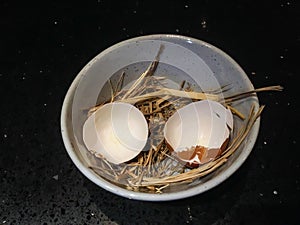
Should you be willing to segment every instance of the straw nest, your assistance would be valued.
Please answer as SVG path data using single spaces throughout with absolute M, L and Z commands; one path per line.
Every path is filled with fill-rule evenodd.
M 267 91 L 279 91 L 283 89 L 281 86 L 275 86 L 265 87 L 231 95 L 227 97 L 219 97 L 226 96 L 226 92 L 230 89 L 230 84 L 219 89 L 208 92 L 195 92 L 187 82 L 183 80 L 178 90 L 167 88 L 164 84 L 165 78 L 162 76 L 152 76 L 159 62 L 159 56 L 160 50 L 155 59 L 149 66 L 145 72 L 133 83 L 129 89 L 125 90 L 123 88 L 124 73 L 121 74 L 119 80 L 114 86 L 110 80 L 111 94 L 110 99 L 106 102 L 113 102 L 117 101 L 129 103 L 136 106 L 144 115 L 148 123 L 149 131 L 151 135 L 148 142 L 146 151 L 142 151 L 136 158 L 128 162 L 117 165 L 111 163 L 101 156 L 91 158 L 93 162 L 90 166 L 90 169 L 111 182 L 130 190 L 137 191 L 155 193 L 161 193 L 169 187 L 185 183 L 190 183 L 213 172 L 227 162 L 229 158 L 241 145 L 262 113 L 264 106 L 260 106 L 257 110 L 253 105 L 246 115 L 238 111 L 233 105 L 234 102 L 254 95 L 258 92 Z M 231 110 L 236 120 L 243 120 L 242 126 L 234 132 L 226 149 L 214 159 L 196 168 L 188 168 L 180 162 L 173 156 L 164 139 L 163 134 L 164 125 L 168 118 L 180 108 L 194 101 L 199 101 L 207 99 L 219 102 Z M 88 110 L 88 116 L 104 104 L 105 102 L 92 107 Z

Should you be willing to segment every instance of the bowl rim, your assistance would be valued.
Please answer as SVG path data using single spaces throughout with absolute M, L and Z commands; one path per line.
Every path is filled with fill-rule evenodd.
M 90 169 L 86 167 L 74 150 L 74 146 L 77 143 L 72 143 L 71 139 L 73 127 L 72 129 L 68 123 L 70 118 L 69 111 L 72 106 L 74 96 L 77 86 L 79 83 L 82 76 L 85 72 L 97 59 L 108 52 L 112 49 L 124 44 L 137 41 L 146 40 L 150 38 L 166 38 L 186 40 L 192 41 L 196 43 L 204 45 L 212 49 L 230 61 L 243 77 L 249 80 L 249 84 L 253 89 L 253 86 L 250 80 L 244 71 L 236 61 L 231 58 L 228 54 L 213 45 L 199 39 L 187 36 L 171 34 L 152 34 L 150 35 L 138 36 L 117 43 L 101 52 L 88 62 L 75 77 L 68 90 L 63 101 L 60 120 L 62 137 L 65 148 L 69 156 L 78 169 L 91 181 L 105 190 L 120 196 L 130 199 L 146 201 L 168 201 L 181 199 L 191 197 L 202 193 L 217 186 L 228 178 L 245 162 L 252 150 L 257 139 L 260 125 L 260 118 L 257 119 L 250 134 L 253 141 L 250 141 L 248 145 L 244 147 L 244 149 L 228 168 L 217 174 L 210 180 L 191 188 L 172 193 L 164 193 L 160 194 L 136 192 L 124 189 L 102 178 Z M 258 100 L 256 96 L 258 105 Z

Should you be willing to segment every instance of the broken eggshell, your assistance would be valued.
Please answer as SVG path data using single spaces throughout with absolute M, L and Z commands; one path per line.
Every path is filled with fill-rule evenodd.
M 83 129 L 83 139 L 86 147 L 98 157 L 103 157 L 110 162 L 115 164 L 119 164 L 130 160 L 137 156 L 142 150 L 147 142 L 148 132 L 148 126 L 144 116 L 135 106 L 125 103 L 116 103 L 108 103 L 102 106 L 98 109 L 90 116 L 88 118 L 84 124 Z
M 164 130 L 164 134 L 166 142 L 177 158 L 188 166 L 196 167 L 214 159 L 225 149 L 229 141 L 230 134 L 233 128 L 233 117 L 231 111 L 218 102 L 209 100 L 204 100 L 202 101 L 194 102 L 187 105 L 176 111 L 167 121 Z

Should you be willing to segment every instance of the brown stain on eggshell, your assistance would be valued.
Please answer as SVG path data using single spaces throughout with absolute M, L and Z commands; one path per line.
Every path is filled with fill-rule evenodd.
M 167 145 L 177 159 L 186 166 L 191 168 L 195 168 L 200 166 L 215 159 L 222 154 L 228 145 L 229 141 L 229 138 L 227 138 L 222 145 L 221 148 L 214 148 L 210 149 L 206 147 L 202 146 L 194 146 L 189 149 L 188 149 L 181 151 L 175 152 L 169 144 L 167 144 Z

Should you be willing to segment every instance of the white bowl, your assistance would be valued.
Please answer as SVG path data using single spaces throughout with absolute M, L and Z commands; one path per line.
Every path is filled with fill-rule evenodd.
M 116 44 L 102 52 L 90 61 L 79 73 L 74 80 L 67 93 L 62 107 L 61 118 L 61 130 L 64 143 L 69 156 L 77 167 L 86 177 L 99 186 L 115 194 L 131 199 L 150 201 L 165 201 L 185 198 L 202 193 L 214 187 L 224 181 L 240 167 L 249 155 L 255 143 L 259 129 L 259 118 L 255 123 L 247 137 L 242 144 L 223 166 L 206 176 L 189 184 L 182 185 L 177 188 L 171 188 L 160 194 L 152 193 L 137 192 L 125 189 L 103 178 L 89 168 L 90 163 L 89 154 L 82 140 L 82 127 L 87 115 L 82 111 L 95 105 L 99 100 L 103 100 L 103 95 L 109 94 L 109 90 L 103 86 L 114 74 L 113 80 L 121 70 L 125 68 L 127 76 L 125 78 L 124 82 L 130 82 L 133 78 L 136 68 L 131 66 L 126 70 L 127 66 L 143 61 L 152 62 L 161 44 L 165 46 L 160 58 L 160 63 L 165 66 L 160 72 L 166 72 L 173 83 L 178 83 L 184 79 L 196 83 L 202 91 L 206 91 L 220 88 L 222 86 L 230 84 L 231 88 L 226 94 L 231 94 L 254 89 L 253 86 L 245 73 L 237 63 L 229 56 L 221 50 L 205 42 L 190 37 L 175 35 L 158 34 L 138 37 L 127 40 Z M 253 104 L 258 108 L 259 104 L 256 96 L 239 101 L 236 107 L 241 112 L 247 114 L 250 108 Z M 235 123 L 235 128 L 239 128 L 243 122 L 238 120 Z M 146 68 L 139 68 L 141 72 Z

